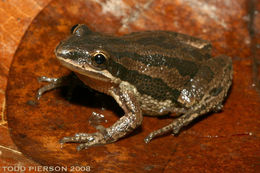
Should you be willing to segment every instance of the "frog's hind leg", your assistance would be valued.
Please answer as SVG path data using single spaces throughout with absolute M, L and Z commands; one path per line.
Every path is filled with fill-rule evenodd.
M 156 130 L 151 133 L 144 139 L 145 143 L 149 143 L 152 139 L 156 137 L 161 136 L 168 133 L 178 134 L 181 128 L 188 125 L 189 124 L 195 119 L 201 115 L 202 114 L 209 112 L 208 110 L 202 110 L 206 108 L 203 106 L 199 107 L 194 108 L 196 109 L 191 109 L 186 112 L 186 113 L 182 115 L 178 118 L 173 121 L 173 122 L 166 126 L 160 129 Z
M 222 108 L 222 100 L 224 99 L 219 99 L 220 97 L 224 98 L 226 96 L 228 88 L 226 89 L 224 89 L 219 93 L 215 96 L 208 96 L 201 100 L 201 102 L 187 111 L 186 113 L 182 115 L 178 118 L 168 125 L 158 130 L 154 131 L 151 133 L 144 139 L 145 143 L 148 143 L 154 138 L 168 133 L 171 132 L 174 134 L 178 134 L 181 128 L 190 124 L 193 120 L 202 115 L 213 111 L 215 112 Z
M 199 106 L 193 108 L 189 110 L 185 113 L 168 125 L 151 133 L 144 139 L 145 143 L 149 143 L 153 138 L 166 134 L 171 132 L 174 134 L 178 134 L 181 128 L 188 125 L 189 124 L 195 119 L 201 115 L 209 112 L 215 109 L 216 106 L 214 105 L 204 105 L 206 104 Z M 208 104 L 213 101 L 210 98 L 208 101 Z M 219 105 L 218 103 L 217 105 Z

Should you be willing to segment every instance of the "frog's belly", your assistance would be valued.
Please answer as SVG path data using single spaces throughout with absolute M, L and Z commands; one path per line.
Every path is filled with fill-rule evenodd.
M 178 108 L 171 100 L 167 100 L 161 101 L 155 99 L 148 95 L 143 95 L 140 97 L 141 107 L 143 114 L 153 116 L 158 116 L 165 115 L 171 113 L 181 114 L 185 112 L 186 111 L 182 108 Z

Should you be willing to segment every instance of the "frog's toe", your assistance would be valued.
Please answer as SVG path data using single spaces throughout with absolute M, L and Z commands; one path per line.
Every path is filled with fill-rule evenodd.
M 86 147 L 84 142 L 83 144 L 81 144 L 76 147 L 77 151 L 79 151 L 83 149 L 87 149 L 87 145 Z
M 43 94 L 60 86 L 59 84 L 55 83 L 50 83 L 38 89 L 37 94 L 36 92 L 36 96 L 37 100 L 39 100 Z
M 164 135 L 164 134 L 171 133 L 171 132 L 175 135 L 177 135 L 182 127 L 183 125 L 183 124 L 177 121 L 173 121 L 172 123 L 162 128 L 152 132 L 153 133 L 151 133 L 144 139 L 145 143 L 149 143 L 153 138 Z
M 77 148 L 78 151 L 82 149 L 84 149 L 92 146 L 105 144 L 107 143 L 102 134 L 98 132 L 94 133 L 90 133 L 92 134 L 84 133 L 79 133 L 74 135 L 76 136 L 69 137 L 65 137 L 60 140 L 61 145 L 62 144 L 67 143 L 82 143 Z
M 59 142 L 62 144 L 72 142 L 76 142 L 77 139 L 74 137 L 63 137 L 62 140 L 61 138 Z
M 145 136 L 144 141 L 146 144 L 150 142 L 153 138 L 153 134 L 151 133 L 146 137 Z
M 73 142 L 77 142 L 77 139 L 74 137 L 63 137 L 64 138 L 60 139 L 59 143 L 60 141 L 61 144 Z
M 60 143 L 82 143 L 94 140 L 94 137 L 93 139 L 92 134 L 82 133 L 77 133 L 79 134 L 75 134 L 75 136 L 67 137 L 62 138 L 60 141 Z
M 37 78 L 38 80 L 38 82 L 47 82 L 51 83 L 56 82 L 60 79 L 58 78 L 54 78 L 43 76 Z
M 93 144 L 91 145 L 88 143 L 83 143 L 81 144 L 76 147 L 77 151 L 84 150 L 82 149 L 87 149 L 92 146 L 93 146 Z
M 177 135 L 179 133 L 182 126 L 174 126 L 172 130 L 172 134 L 175 135 Z
M 215 113 L 221 112 L 223 107 L 222 103 L 218 104 L 213 107 L 213 112 L 217 112 Z

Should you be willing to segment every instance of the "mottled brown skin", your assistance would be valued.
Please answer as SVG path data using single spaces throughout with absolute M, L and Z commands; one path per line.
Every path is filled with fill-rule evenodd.
M 73 142 L 83 143 L 78 146 L 79 150 L 90 146 L 111 143 L 131 132 L 142 123 L 143 114 L 155 116 L 164 115 L 173 112 L 181 116 L 168 125 L 149 134 L 145 139 L 146 144 L 155 137 L 170 132 L 177 134 L 182 127 L 187 125 L 199 116 L 209 112 L 221 110 L 223 101 L 232 82 L 232 63 L 231 58 L 224 55 L 213 58 L 211 58 L 211 46 L 209 42 L 189 36 L 177 33 L 166 31 L 150 31 L 133 33 L 119 37 L 110 36 L 91 31 L 84 25 L 78 25 L 72 28 L 72 35 L 58 45 L 55 51 L 56 56 L 60 60 L 61 64 L 75 72 L 78 77 L 88 86 L 98 91 L 111 95 L 124 110 L 125 115 L 109 128 L 99 126 L 98 132 L 90 134 L 83 133 L 77 134 L 73 137 L 64 137 L 61 141 L 62 143 Z M 46 91 L 61 85 L 62 81 L 58 79 L 52 80 L 49 85 L 40 89 L 38 93 L 38 98 Z M 50 80 L 53 78 L 46 78 L 45 81 Z

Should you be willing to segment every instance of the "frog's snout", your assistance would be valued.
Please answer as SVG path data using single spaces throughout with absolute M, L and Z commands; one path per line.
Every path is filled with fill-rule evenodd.
M 54 52 L 57 58 L 61 57 L 64 58 L 69 58 L 70 54 L 71 54 L 71 50 L 67 49 L 63 46 L 64 44 L 63 40 L 62 42 L 59 43 L 55 49 Z
M 56 47 L 54 51 L 54 52 L 56 56 L 60 53 L 58 52 L 61 52 L 60 48 L 59 50 L 61 44 L 63 43 L 61 41 Z

